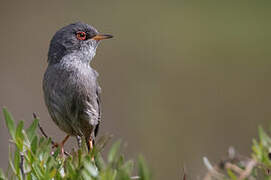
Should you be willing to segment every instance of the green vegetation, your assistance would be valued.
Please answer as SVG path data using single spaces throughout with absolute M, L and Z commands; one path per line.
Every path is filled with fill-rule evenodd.
M 123 155 L 120 155 L 119 150 L 121 145 L 120 140 L 113 144 L 108 153 L 106 161 L 100 154 L 109 138 L 105 136 L 100 138 L 97 142 L 92 152 L 88 153 L 85 141 L 83 142 L 81 148 L 74 150 L 69 154 L 63 157 L 60 153 L 60 149 L 52 150 L 52 140 L 49 138 L 37 136 L 38 119 L 36 117 L 28 129 L 24 129 L 24 124 L 21 120 L 16 126 L 12 117 L 5 108 L 3 111 L 5 120 L 11 137 L 9 156 L 9 165 L 6 174 L 0 168 L 0 180 L 12 179 L 25 180 L 54 180 L 67 179 L 71 180 L 75 179 L 90 180 L 128 180 L 133 179 L 146 180 L 150 180 L 150 173 L 147 168 L 144 159 L 140 156 L 138 160 L 138 173 L 134 176 L 134 162 L 131 160 L 125 161 Z M 233 148 L 229 148 L 229 155 L 216 165 L 212 165 L 206 157 L 203 158 L 208 171 L 202 179 L 207 180 L 259 180 L 257 179 L 271 180 L 271 137 L 264 131 L 262 127 L 259 127 L 259 140 L 253 139 L 252 152 L 251 157 L 245 157 L 235 152 Z M 184 173 L 183 180 L 189 179 L 189 172 Z
M 229 153 L 227 158 L 223 159 L 219 164 L 213 166 L 205 156 L 203 160 L 208 170 L 208 172 L 204 178 L 204 180 L 271 180 L 271 139 L 269 135 L 264 131 L 262 127 L 259 127 L 259 140 L 253 139 L 252 152 L 251 157 L 246 157 L 239 154 L 232 148 L 229 149 Z
M 4 117 L 11 137 L 11 141 L 9 155 L 9 164 L 7 172 L 5 174 L 0 168 L 0 180 L 11 179 L 26 180 L 48 180 L 52 179 L 55 180 L 66 179 L 73 180 L 71 179 L 94 180 L 128 180 L 133 179 L 150 180 L 150 174 L 141 155 L 138 161 L 138 174 L 133 176 L 134 170 L 134 162 L 131 160 L 125 161 L 124 157 L 118 153 L 121 144 L 118 140 L 111 148 L 107 156 L 107 160 L 104 160 L 100 154 L 108 139 L 109 138 L 103 137 L 99 139 L 94 149 L 91 153 L 88 153 L 85 143 L 83 141 L 81 148 L 75 151 L 75 150 L 68 155 L 63 157 L 58 149 L 52 152 L 51 138 L 39 137 L 37 134 L 38 120 L 36 117 L 28 129 L 24 129 L 24 122 L 20 121 L 16 126 L 13 119 L 7 110 L 3 108 Z M 94 162 L 91 158 L 94 157 Z

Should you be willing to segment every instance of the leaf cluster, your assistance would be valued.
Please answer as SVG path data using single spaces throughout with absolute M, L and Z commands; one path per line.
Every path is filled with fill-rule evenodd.
M 77 150 L 73 150 L 70 155 L 64 157 L 60 154 L 60 148 L 53 152 L 50 138 L 40 137 L 37 133 L 37 129 L 39 120 L 36 117 L 28 128 L 24 129 L 24 122 L 21 121 L 16 125 L 14 120 L 10 113 L 5 109 L 3 109 L 4 118 L 11 137 L 10 143 L 9 160 L 9 164 L 7 172 L 5 174 L 0 168 L 0 180 L 12 179 L 17 180 L 60 180 L 64 179 L 71 180 L 75 179 L 84 180 L 128 180 L 133 179 L 150 180 L 150 174 L 143 158 L 140 156 L 138 160 L 138 176 L 132 176 L 135 170 L 134 161 L 130 160 L 126 161 L 123 155 L 119 154 L 119 150 L 121 145 L 120 141 L 116 141 L 110 149 L 106 160 L 102 157 L 101 152 L 108 138 L 102 137 L 95 146 L 92 152 L 90 154 L 87 150 L 85 141 L 83 142 L 81 147 Z
M 220 163 L 216 165 L 212 165 L 205 156 L 204 158 L 204 162 L 208 170 L 208 172 L 204 179 L 207 180 L 271 180 L 271 137 L 267 134 L 261 126 L 258 130 L 259 138 L 257 139 L 253 139 L 252 149 L 252 153 L 250 157 L 243 156 L 237 153 L 231 147 L 230 149 L 228 157 L 220 162 Z

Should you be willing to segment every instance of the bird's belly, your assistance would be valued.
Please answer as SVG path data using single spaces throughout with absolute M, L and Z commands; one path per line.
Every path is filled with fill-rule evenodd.
M 76 135 L 76 132 L 73 130 L 72 123 L 73 120 L 70 118 L 65 107 L 65 103 L 63 102 L 62 101 L 66 98 L 62 95 L 56 94 L 53 89 L 51 89 L 52 93 L 49 94 L 47 99 L 46 101 L 45 99 L 48 110 L 55 124 L 62 130 L 68 134 L 72 135 Z
M 73 135 L 77 135 L 81 136 L 85 134 L 90 134 L 93 128 L 92 126 L 91 119 L 79 119 L 78 114 L 81 110 L 80 107 L 76 107 L 76 104 L 74 104 L 74 98 L 80 101 L 81 99 L 81 95 L 89 94 L 91 96 L 97 92 L 93 90 L 92 86 L 96 83 L 96 78 L 92 79 L 88 75 L 88 73 L 80 72 L 74 72 L 67 74 L 65 72 L 56 77 L 49 77 L 45 78 L 44 85 L 44 98 L 50 114 L 53 120 L 59 128 L 68 134 Z M 77 112 L 73 112 L 75 108 Z

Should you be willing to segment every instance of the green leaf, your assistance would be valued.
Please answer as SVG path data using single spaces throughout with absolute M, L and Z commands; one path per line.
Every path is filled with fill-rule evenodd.
M 6 125 L 8 128 L 10 134 L 13 140 L 14 138 L 15 140 L 15 126 L 14 121 L 11 115 L 7 110 L 6 108 L 3 108 L 3 112 L 6 123 Z
M 117 163 L 116 163 L 118 168 L 122 166 L 124 163 L 124 156 L 122 155 L 120 155 L 118 159 Z
M 227 169 L 227 172 L 229 176 L 231 179 L 232 180 L 238 180 L 237 176 L 229 169 Z
M 98 152 L 95 157 L 95 163 L 98 169 L 100 170 L 104 170 L 106 167 L 106 165 L 101 155 L 102 154 Z
M 57 171 L 55 170 L 57 169 L 53 169 L 50 173 L 49 176 L 51 180 L 54 176 L 55 176 Z
M 7 179 L 4 174 L 3 170 L 0 168 L 0 180 L 6 180 Z
M 36 135 L 33 137 L 33 139 L 31 143 L 31 149 L 34 154 L 36 154 L 37 149 L 38 145 L 38 139 Z
M 141 180 L 150 180 L 150 173 L 148 169 L 145 161 L 143 157 L 141 156 L 139 156 L 139 161 L 138 168 L 140 179 Z
M 109 162 L 105 162 L 102 157 L 101 152 L 109 138 L 105 136 L 97 143 L 91 153 L 87 152 L 86 144 L 83 139 L 82 147 L 77 151 L 74 151 L 71 155 L 64 158 L 60 154 L 59 146 L 52 154 L 52 147 L 51 140 L 37 135 L 36 129 L 38 126 L 38 121 L 36 118 L 28 129 L 24 131 L 24 122 L 20 121 L 16 127 L 10 114 L 5 110 L 3 110 L 5 115 L 6 123 L 12 137 L 12 143 L 16 143 L 15 150 L 9 150 L 9 167 L 11 170 L 5 176 L 1 170 L 0 173 L 0 180 L 13 179 L 24 180 L 33 180 L 46 179 L 50 180 L 73 179 L 84 180 L 82 179 L 93 180 L 130 180 L 133 172 L 134 165 L 133 161 L 125 161 L 124 155 L 119 155 L 119 151 L 121 143 L 118 141 L 111 146 L 107 157 Z M 150 174 L 142 157 L 139 163 L 139 172 L 143 180 L 150 180 Z M 253 145 L 256 147 L 254 153 L 259 151 L 262 152 L 261 159 L 266 165 L 268 160 L 266 148 L 260 143 Z M 24 169 L 25 175 L 23 176 L 20 169 L 21 155 L 24 155 Z M 94 154 L 95 163 L 91 160 Z
M 20 153 L 17 147 L 14 154 L 14 167 L 16 171 L 16 175 L 19 176 L 20 174 Z
M 90 162 L 86 161 L 84 162 L 84 166 L 88 173 L 93 177 L 97 177 L 98 176 L 98 172 L 96 167 L 91 164 Z
M 118 142 L 114 143 L 110 150 L 108 154 L 108 162 L 111 163 L 115 160 L 120 147 L 121 142 L 120 141 L 116 141 Z
M 80 148 L 78 151 L 78 165 L 80 166 L 82 163 L 82 150 Z
M 129 174 L 131 174 L 134 167 L 134 162 L 131 160 L 127 161 L 123 166 L 123 169 Z
M 29 140 L 25 131 L 24 130 L 23 128 L 22 132 L 24 139 L 24 145 L 28 147 L 29 149 L 31 145 L 31 144 Z
M 119 169 L 117 173 L 116 179 L 119 180 L 130 180 L 131 178 L 130 179 L 130 174 L 125 171 L 126 170 L 120 169 Z
M 23 136 L 22 131 L 24 124 L 24 122 L 23 121 L 19 121 L 19 122 L 16 129 L 15 137 L 17 138 L 18 137 L 22 137 Z
M 23 130 L 24 122 L 22 121 L 20 121 L 17 126 L 15 136 L 15 140 L 16 144 L 20 151 L 24 150 L 23 149 L 23 145 L 24 139 L 23 141 L 24 137 L 22 131 Z
M 267 146 L 271 144 L 271 139 L 265 132 L 261 126 L 260 125 L 258 129 L 259 133 L 259 137 L 260 141 L 263 145 L 263 146 Z
M 72 161 L 68 161 L 67 163 L 66 161 L 66 169 L 68 173 L 69 172 L 68 174 L 67 172 L 68 179 L 70 178 L 71 179 L 75 179 L 79 177 L 76 177 L 75 167 L 74 166 L 71 162 Z
M 12 151 L 10 145 L 9 148 L 9 166 L 13 172 L 15 175 L 16 173 L 16 171 L 12 161 Z
M 33 139 L 35 134 L 36 134 L 36 130 L 39 122 L 39 119 L 34 119 L 34 120 L 27 130 L 26 129 L 26 133 L 30 141 L 31 143 Z
M 61 153 L 60 147 L 57 147 L 55 151 L 53 153 L 53 157 L 55 158 L 59 157 L 60 153 L 61 155 L 60 151 Z
M 82 175 L 84 180 L 92 180 L 91 176 L 85 171 L 82 171 Z
M 34 165 L 33 167 L 32 165 L 33 172 L 32 170 L 33 176 L 34 174 L 37 178 L 38 179 L 44 179 L 43 176 L 43 175 L 38 165 Z

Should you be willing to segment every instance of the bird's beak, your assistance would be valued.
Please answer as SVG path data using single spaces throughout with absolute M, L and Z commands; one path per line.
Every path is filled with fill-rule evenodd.
M 97 34 L 97 35 L 92 38 L 92 39 L 97 40 L 101 40 L 106 39 L 113 38 L 113 36 L 108 34 Z

